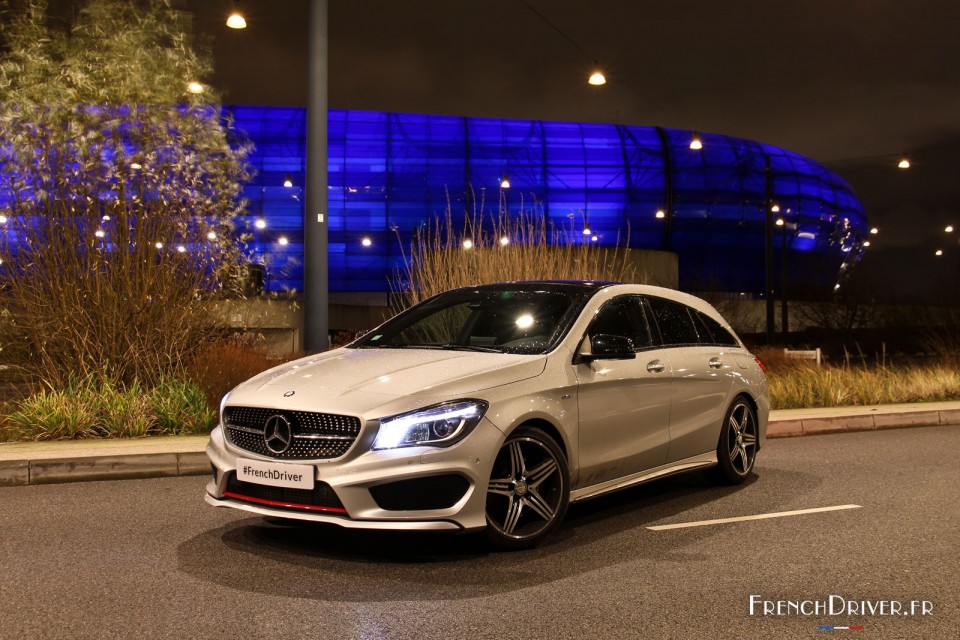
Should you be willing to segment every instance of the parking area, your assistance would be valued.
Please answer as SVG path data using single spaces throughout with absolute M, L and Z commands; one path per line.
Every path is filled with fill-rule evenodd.
M 758 457 L 757 475 L 740 488 L 716 488 L 699 474 L 680 476 L 573 506 L 558 533 L 533 552 L 488 552 L 480 537 L 348 532 L 332 527 L 282 527 L 239 512 L 209 508 L 202 501 L 204 477 L 191 477 L 0 488 L 0 622 L 9 637 L 141 637 L 532 638 L 651 638 L 810 637 L 834 630 L 820 627 L 863 627 L 861 637 L 959 638 L 960 518 L 955 489 L 960 485 L 960 427 L 943 426 L 771 440 Z M 889 615 L 893 601 L 914 608 L 914 615 Z M 856 615 L 828 615 L 842 605 L 845 613 L 856 603 Z M 815 615 L 817 602 L 826 603 L 823 615 Z

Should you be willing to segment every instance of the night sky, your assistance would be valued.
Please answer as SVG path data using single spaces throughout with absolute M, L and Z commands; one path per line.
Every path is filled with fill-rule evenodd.
M 953 283 L 960 268 L 960 244 L 942 231 L 947 222 L 960 226 L 960 163 L 955 159 L 960 146 L 960 3 L 935 0 L 673 0 L 655 3 L 612 1 L 526 0 L 585 51 L 566 40 L 519 0 L 330 0 L 329 105 L 333 108 L 667 126 L 728 134 L 781 146 L 823 162 L 849 181 L 864 203 L 870 223 L 881 228 L 859 271 L 866 288 L 905 298 L 930 295 Z M 306 106 L 308 0 L 241 1 L 249 27 L 239 32 L 223 26 L 232 3 L 226 0 L 187 0 L 198 33 L 211 43 L 217 72 L 209 81 L 221 91 L 224 103 Z M 598 88 L 585 83 L 594 58 L 607 74 L 608 84 Z M 914 167 L 906 172 L 895 167 L 900 152 L 907 152 Z M 946 251 L 941 259 L 932 254 L 937 247 Z

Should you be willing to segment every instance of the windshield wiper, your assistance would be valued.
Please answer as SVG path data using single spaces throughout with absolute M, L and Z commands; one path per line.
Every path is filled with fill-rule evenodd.
M 501 349 L 490 347 L 475 345 L 467 345 L 451 343 L 437 344 L 413 343 L 384 343 L 382 344 L 370 343 L 358 345 L 358 348 L 406 349 L 404 348 L 419 349 L 446 350 L 454 350 L 469 351 L 491 353 L 504 353 Z
M 468 345 L 449 343 L 440 345 L 436 345 L 440 348 L 448 350 L 459 350 L 480 352 L 493 353 L 502 353 L 502 350 L 497 348 L 478 345 Z

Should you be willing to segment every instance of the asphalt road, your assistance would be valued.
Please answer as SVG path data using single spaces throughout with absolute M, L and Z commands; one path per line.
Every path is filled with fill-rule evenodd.
M 851 633 L 857 638 L 960 638 L 960 427 L 933 427 L 772 440 L 759 455 L 756 478 L 739 488 L 713 488 L 700 473 L 666 480 L 572 507 L 564 525 L 548 544 L 527 553 L 490 553 L 478 536 L 360 533 L 319 526 L 278 527 L 238 511 L 211 508 L 201 501 L 205 478 L 195 477 L 0 488 L 0 638 L 518 638 L 802 638 Z M 761 603 L 750 616 L 750 595 L 762 600 L 857 602 L 862 600 L 931 603 L 931 616 L 763 616 Z M 660 531 L 647 529 L 652 526 L 850 504 L 863 508 Z M 860 631 L 824 631 L 819 625 L 863 625 Z

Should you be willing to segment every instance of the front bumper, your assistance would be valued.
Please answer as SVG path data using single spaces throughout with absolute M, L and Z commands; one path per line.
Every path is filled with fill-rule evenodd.
M 505 436 L 485 417 L 470 434 L 460 442 L 447 448 L 413 447 L 381 451 L 351 451 L 338 460 L 305 461 L 297 460 L 296 464 L 313 466 L 315 482 L 327 484 L 340 502 L 336 508 L 312 507 L 300 504 L 294 499 L 263 500 L 258 491 L 245 492 L 234 483 L 228 492 L 228 485 L 241 459 L 260 460 L 282 465 L 282 461 L 257 455 L 226 443 L 220 426 L 214 430 L 206 450 L 215 471 L 215 478 L 207 484 L 205 501 L 213 506 L 233 508 L 265 516 L 335 524 L 349 528 L 404 530 L 471 530 L 485 527 L 486 489 L 494 459 Z M 396 497 L 396 489 L 413 485 L 428 488 L 432 478 L 449 479 L 454 476 L 466 490 L 451 507 L 425 509 L 416 507 L 417 500 L 406 506 L 396 499 L 384 500 L 384 488 Z M 365 445 L 362 436 L 353 449 Z M 246 485 L 254 490 L 263 487 Z

